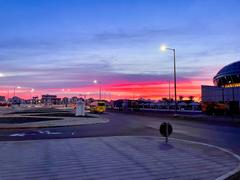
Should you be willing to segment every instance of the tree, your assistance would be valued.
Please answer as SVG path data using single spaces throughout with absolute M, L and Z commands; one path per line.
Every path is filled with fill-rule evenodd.
M 183 101 L 183 96 L 179 96 L 179 101 Z
M 169 100 L 166 98 L 162 98 L 162 101 L 167 102 Z
M 194 97 L 194 96 L 190 96 L 188 97 L 191 103 L 192 101 L 193 103 Z

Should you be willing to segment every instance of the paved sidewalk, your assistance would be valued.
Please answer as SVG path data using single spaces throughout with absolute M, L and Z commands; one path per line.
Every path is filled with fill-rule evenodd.
M 123 137 L 107 137 L 87 138 L 65 139 L 29 141 L 5 142 L 0 142 L 0 180 L 10 180 L 14 179 L 18 180 L 27 179 L 76 179 L 91 180 L 96 179 L 113 180 L 120 179 L 124 180 L 129 179 L 140 179 L 144 180 L 161 179 L 177 179 L 181 180 L 194 179 L 204 179 L 211 180 L 225 175 L 239 166 L 239 161 L 238 157 L 232 154 L 218 148 L 205 145 L 171 139 L 168 145 L 164 144 L 164 139 L 156 137 L 144 137 L 127 136 Z

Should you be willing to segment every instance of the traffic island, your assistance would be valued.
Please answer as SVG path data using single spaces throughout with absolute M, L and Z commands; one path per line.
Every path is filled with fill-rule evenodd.
M 43 113 L 58 113 L 71 112 L 71 110 L 59 109 L 46 107 L 44 108 L 29 108 L 21 109 L 15 110 L 17 109 L 13 109 L 9 112 L 5 113 L 6 114 L 33 114 L 38 113 L 36 114 Z
M 31 114 L 27 114 L 30 116 L 39 116 L 54 117 L 73 117 L 77 118 L 81 117 L 90 118 L 94 118 L 99 117 L 95 114 L 92 114 L 86 113 L 86 115 L 82 116 L 76 116 L 74 113 L 70 112 L 55 112 L 53 113 L 41 113 L 37 114 L 39 113 Z
M 71 116 L 67 117 L 63 116 L 59 116 L 41 115 L 37 115 L 37 113 L 34 117 L 33 115 L 29 115 L 21 114 L 22 115 L 18 115 L 4 116 L 0 118 L 0 129 L 22 129 L 43 128 L 59 127 L 72 126 L 77 126 L 89 124 L 95 124 L 108 123 L 109 119 L 95 115 L 87 116 L 77 116 L 79 117 Z
M 29 123 L 36 122 L 49 121 L 60 120 L 63 118 L 56 118 L 40 117 L 31 117 L 25 116 L 27 117 L 21 116 L 3 116 L 1 117 L 0 118 L 0 127 L 2 123 L 3 124 L 20 124 Z
M 240 157 L 224 149 L 211 145 L 187 141 L 171 139 L 167 145 L 162 137 L 144 136 L 140 137 L 132 136 L 115 137 L 105 137 L 65 139 L 44 140 L 32 141 L 18 141 L 0 142 L 1 151 L 0 156 L 1 161 L 0 168 L 0 177 L 2 180 L 15 178 L 22 179 L 101 179 L 109 180 L 116 179 L 140 179 L 144 180 L 161 179 L 180 179 L 178 180 L 203 179 L 209 180 L 216 179 L 220 180 L 228 178 L 239 170 Z

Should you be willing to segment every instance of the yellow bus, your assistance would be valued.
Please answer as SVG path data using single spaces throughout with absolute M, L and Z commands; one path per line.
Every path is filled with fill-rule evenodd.
M 92 102 L 90 105 L 90 112 L 97 113 L 102 113 L 106 111 L 106 103 L 103 101 L 94 101 L 96 102 Z

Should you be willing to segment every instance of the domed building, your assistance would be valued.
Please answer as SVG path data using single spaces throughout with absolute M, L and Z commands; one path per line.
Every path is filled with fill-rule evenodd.
M 213 79 L 214 83 L 215 86 L 222 87 L 240 87 L 240 61 L 239 61 L 232 63 L 222 68 L 216 75 Z
M 212 103 L 227 104 L 231 110 L 231 108 L 233 108 L 235 112 L 239 112 L 240 92 L 240 61 L 236 61 L 238 62 L 235 62 L 225 66 L 217 72 L 213 79 L 214 86 L 212 86 L 202 85 L 201 89 L 202 93 L 202 102 L 205 103 Z

